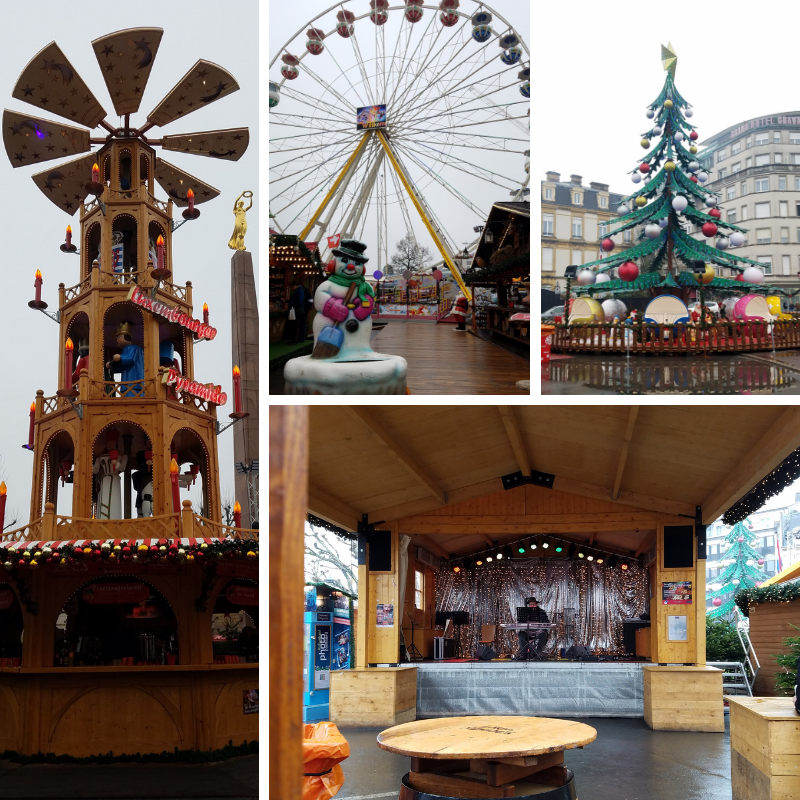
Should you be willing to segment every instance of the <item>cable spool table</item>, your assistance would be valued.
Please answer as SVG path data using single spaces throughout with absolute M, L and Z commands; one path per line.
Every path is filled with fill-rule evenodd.
M 456 798 L 483 798 L 510 797 L 525 800 L 577 800 L 574 777 L 564 763 L 564 750 L 582 747 L 596 739 L 597 730 L 585 724 L 560 719 L 508 716 L 465 716 L 414 721 L 381 731 L 377 739 L 378 746 L 387 751 L 411 757 L 411 769 L 402 779 L 399 800 L 452 800 Z

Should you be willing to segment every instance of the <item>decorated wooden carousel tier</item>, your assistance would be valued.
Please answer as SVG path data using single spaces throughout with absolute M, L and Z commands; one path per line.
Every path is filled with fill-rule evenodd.
M 226 425 L 217 420 L 217 406 L 228 403 L 224 388 L 195 376 L 194 345 L 216 338 L 205 307 L 201 319 L 194 318 L 191 283 L 175 284 L 171 237 L 182 223 L 172 219 L 173 205 L 185 206 L 184 220 L 197 220 L 197 204 L 217 196 L 218 191 L 155 156 L 153 145 L 236 161 L 247 146 L 247 128 L 149 140 L 143 133 L 239 88 L 232 76 L 211 62 L 199 61 L 137 130 L 129 122 L 145 82 L 163 32 L 158 29 L 138 29 L 111 34 L 92 43 L 101 65 L 111 51 L 141 57 L 133 71 L 120 61 L 122 88 L 113 91 L 115 110 L 126 119 L 122 128 L 112 128 L 96 100 L 89 116 L 70 117 L 70 83 L 94 100 L 55 42 L 47 46 L 22 73 L 13 97 L 37 105 L 38 97 L 23 90 L 42 56 L 59 67 L 65 87 L 61 114 L 88 126 L 102 125 L 109 136 L 96 140 L 76 128 L 69 155 L 99 144 L 97 152 L 32 176 L 45 194 L 70 216 L 79 210 L 79 282 L 70 289 L 60 284 L 58 314 L 50 316 L 59 324 L 59 372 L 49 393 L 39 390 L 31 407 L 27 444 L 34 458 L 29 524 L 0 534 L 0 750 L 83 755 L 161 752 L 175 748 L 205 750 L 258 738 L 258 531 L 240 528 L 240 508 L 233 506 L 233 524 L 224 524 L 219 485 L 217 436 L 243 417 L 239 368 L 233 368 L 234 411 Z M 6 111 L 19 119 L 18 129 L 4 123 L 4 142 L 12 164 L 17 137 L 31 131 L 44 140 L 63 125 Z M 57 514 L 60 487 L 72 487 L 71 514 Z M 37 274 L 35 299 L 28 305 L 49 315 L 41 298 L 42 277 Z M 195 485 L 202 491 L 195 508 L 181 495 Z M 153 196 L 156 180 L 171 198 L 164 203 Z M 77 253 L 69 227 L 63 253 Z M 180 108 L 184 99 L 203 101 Z

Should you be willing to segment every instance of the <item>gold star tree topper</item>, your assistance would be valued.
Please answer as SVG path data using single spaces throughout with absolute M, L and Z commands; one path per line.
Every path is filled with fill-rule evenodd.
M 674 79 L 677 62 L 677 57 L 670 42 L 668 46 L 661 46 L 662 62 L 664 70 L 669 72 Z

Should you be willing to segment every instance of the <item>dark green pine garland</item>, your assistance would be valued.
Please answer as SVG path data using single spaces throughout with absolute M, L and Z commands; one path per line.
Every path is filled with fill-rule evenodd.
M 796 579 L 782 584 L 774 584 L 764 587 L 753 587 L 738 591 L 735 596 L 735 602 L 746 616 L 749 616 L 750 606 L 765 603 L 787 603 L 800 598 L 800 580 Z

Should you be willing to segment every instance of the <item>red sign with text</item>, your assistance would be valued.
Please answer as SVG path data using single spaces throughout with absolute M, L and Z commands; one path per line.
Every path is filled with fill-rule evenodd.
M 84 600 L 91 604 L 141 603 L 147 600 L 150 594 L 150 588 L 144 584 L 134 583 L 96 583 L 84 588 L 82 595 Z
M 230 586 L 226 591 L 226 598 L 233 604 L 239 604 L 249 606 L 258 606 L 259 602 L 259 591 L 258 587 L 252 586 Z

